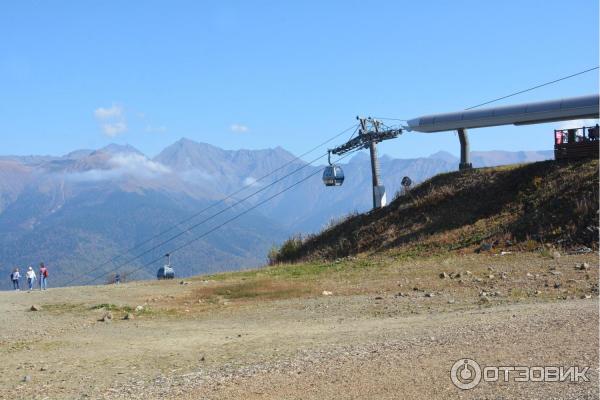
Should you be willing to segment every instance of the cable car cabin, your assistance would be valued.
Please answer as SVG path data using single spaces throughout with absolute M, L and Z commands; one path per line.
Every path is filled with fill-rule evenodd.
M 167 264 L 157 270 L 157 279 L 161 280 L 164 279 L 174 279 L 175 275 L 174 269 L 171 265 L 170 260 L 170 254 L 166 254 L 165 256 L 167 259 Z
M 164 279 L 174 279 L 175 275 L 174 269 L 170 266 L 166 265 L 158 269 L 157 274 L 157 279 L 161 280 Z
M 323 181 L 326 186 L 341 186 L 344 181 L 344 175 L 343 171 L 341 167 L 336 165 L 330 165 L 325 167 L 323 174 Z
M 585 127 L 570 129 L 562 129 L 554 131 L 554 138 L 555 142 L 554 149 L 555 160 L 562 160 L 588 158 L 599 158 L 599 143 L 600 131 L 598 123 L 595 127 Z

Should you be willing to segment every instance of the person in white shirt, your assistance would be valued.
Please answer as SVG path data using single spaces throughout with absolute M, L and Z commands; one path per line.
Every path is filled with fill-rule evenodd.
M 35 272 L 31 266 L 29 266 L 27 271 L 26 274 L 28 284 L 30 292 L 32 290 L 33 290 L 34 283 L 36 279 L 36 275 Z

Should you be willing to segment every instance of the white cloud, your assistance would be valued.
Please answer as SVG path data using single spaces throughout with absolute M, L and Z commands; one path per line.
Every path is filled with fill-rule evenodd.
M 163 174 L 171 171 L 168 167 L 158 162 L 153 161 L 140 154 L 130 153 L 115 154 L 109 161 L 109 164 L 118 169 L 120 169 L 127 173 L 134 175 Z
M 98 168 L 80 172 L 71 173 L 66 176 L 68 180 L 81 182 L 85 181 L 90 182 L 113 180 L 117 180 L 126 177 L 130 177 L 146 179 L 158 178 L 165 174 L 172 172 L 168 167 L 160 163 L 150 160 L 141 154 L 129 153 L 114 154 L 107 162 L 107 168 L 103 169 Z
M 249 130 L 248 126 L 241 124 L 236 124 L 238 123 L 230 125 L 230 129 L 231 131 L 237 133 L 244 133 L 249 131 Z
M 110 123 L 106 123 L 102 124 L 102 129 L 105 135 L 109 136 L 110 137 L 114 137 L 121 133 L 125 132 L 127 129 L 127 124 L 123 121 L 116 121 L 118 122 Z
M 97 119 L 102 120 L 117 118 L 118 118 L 122 117 L 123 113 L 123 111 L 122 107 L 113 104 L 110 108 L 105 108 L 101 107 L 97 108 L 94 112 L 94 115 Z
M 98 122 L 104 134 L 110 137 L 114 137 L 127 131 L 127 125 L 123 108 L 120 106 L 114 104 L 109 108 L 100 107 L 94 110 L 94 116 Z
M 245 186 L 256 186 L 258 185 L 257 181 L 258 180 L 253 177 L 249 176 L 244 179 L 243 184 Z

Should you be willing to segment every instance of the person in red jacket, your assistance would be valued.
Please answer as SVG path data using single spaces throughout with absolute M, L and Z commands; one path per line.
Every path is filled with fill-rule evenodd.
M 40 278 L 39 282 L 40 286 L 40 290 L 46 290 L 47 288 L 48 268 L 44 265 L 43 261 L 41 264 L 40 262 L 39 278 Z

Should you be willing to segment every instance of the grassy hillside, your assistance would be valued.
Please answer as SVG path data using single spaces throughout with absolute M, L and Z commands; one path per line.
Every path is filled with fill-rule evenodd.
M 440 174 L 416 187 L 409 193 L 397 198 L 385 208 L 365 214 L 355 215 L 317 235 L 302 238 L 292 238 L 270 257 L 275 262 L 286 262 L 316 258 L 332 259 L 367 252 L 386 250 L 392 248 L 411 253 L 439 252 L 456 250 L 476 251 L 480 249 L 495 251 L 515 248 L 529 250 L 544 246 L 571 247 L 583 245 L 597 249 L 598 231 L 598 160 L 585 160 L 571 163 L 559 163 L 552 161 Z

